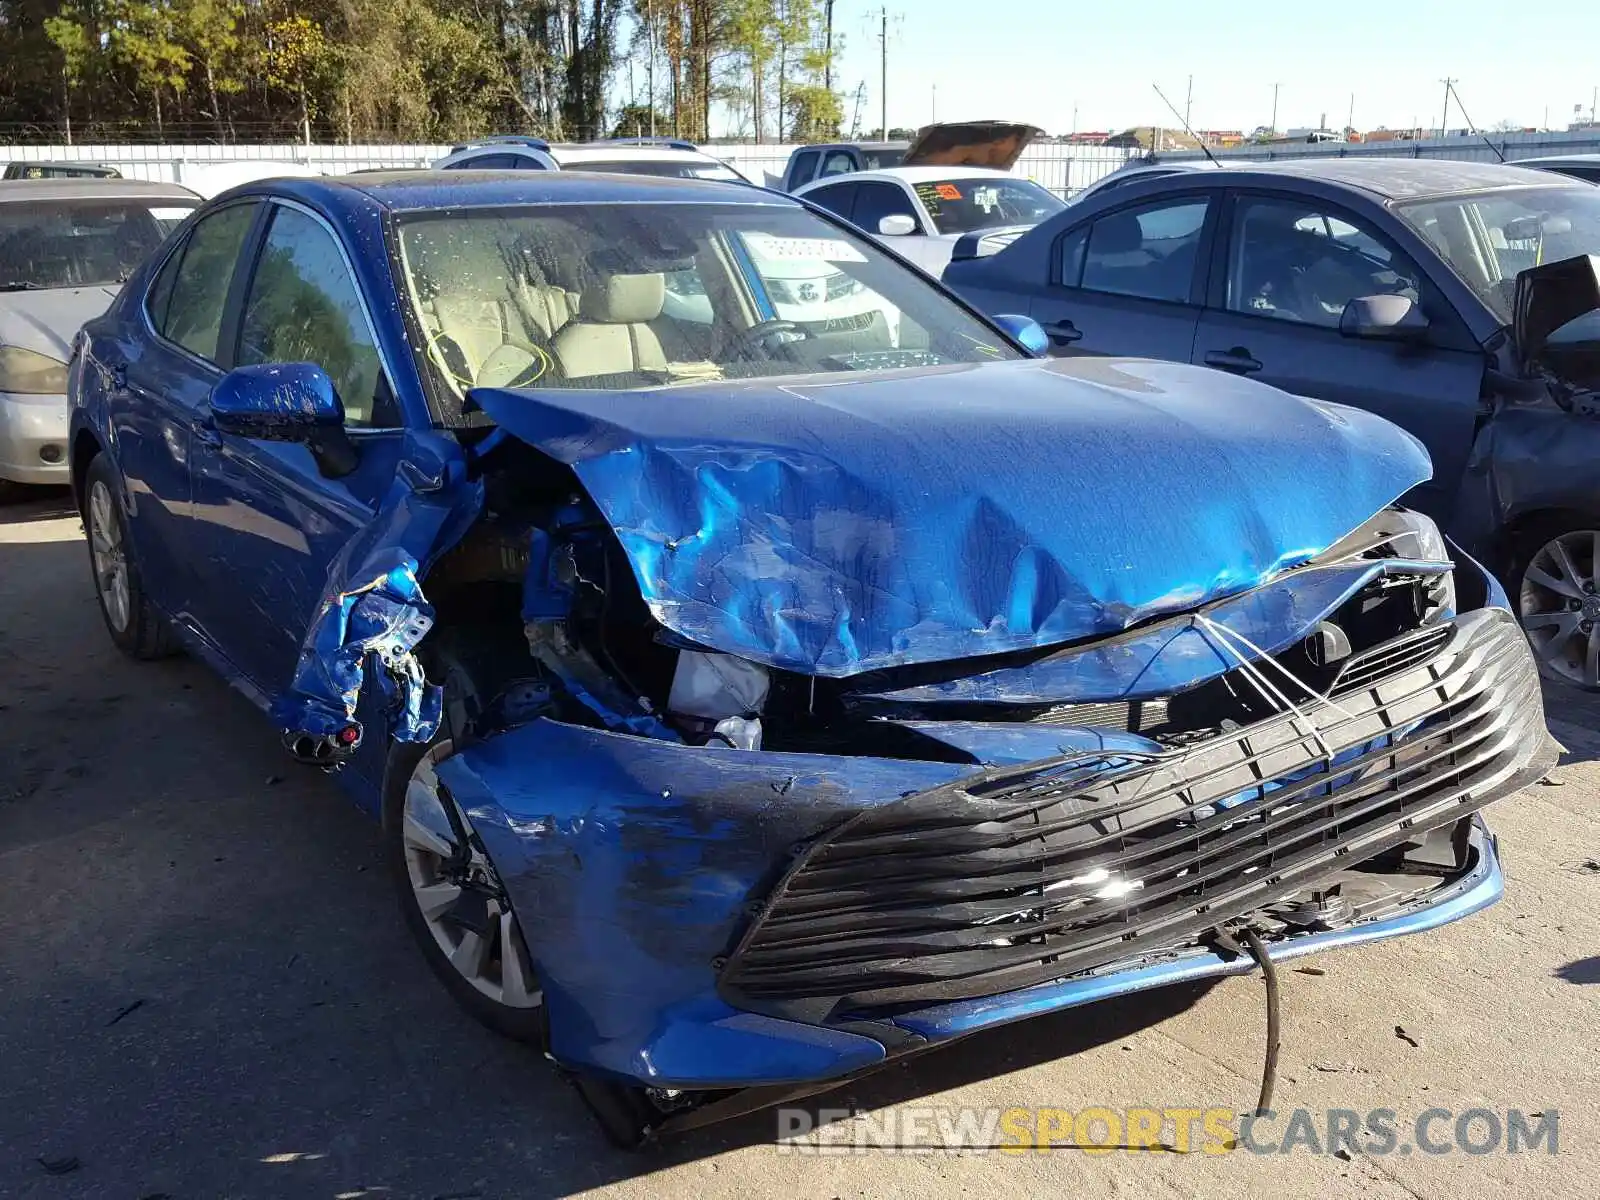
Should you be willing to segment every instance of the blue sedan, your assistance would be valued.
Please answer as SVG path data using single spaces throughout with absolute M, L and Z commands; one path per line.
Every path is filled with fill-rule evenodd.
M 1551 762 L 1531 657 L 1495 583 L 1397 499 L 1429 477 L 1420 445 L 1379 418 L 1186 366 L 1116 359 L 1049 362 L 1029 320 L 984 319 L 870 241 L 787 196 L 723 183 L 562 173 L 411 173 L 256 183 L 214 198 L 185 223 L 77 339 L 69 368 L 71 466 L 109 636 L 138 660 L 185 648 L 268 712 L 295 760 L 326 771 L 381 821 L 384 852 L 419 951 L 453 997 L 488 1026 L 543 1047 L 624 1145 L 824 1087 L 981 1028 L 1165 983 L 1234 972 L 1303 953 L 1428 929 L 1492 903 L 1502 879 L 1480 808 L 1537 778 Z M 799 266 L 833 292 L 871 298 L 849 317 L 777 311 L 773 293 Z

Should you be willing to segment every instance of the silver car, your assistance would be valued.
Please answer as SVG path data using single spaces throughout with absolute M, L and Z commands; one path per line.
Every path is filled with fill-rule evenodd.
M 66 373 L 73 339 L 84 322 L 102 313 L 122 282 L 199 203 L 199 197 L 181 186 L 132 180 L 89 178 L 0 182 L 0 500 L 18 498 L 28 485 L 68 484 Z

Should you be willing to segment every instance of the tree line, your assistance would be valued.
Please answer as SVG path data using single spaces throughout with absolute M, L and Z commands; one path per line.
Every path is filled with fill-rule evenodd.
M 833 32 L 834 0 L 0 0 L 0 141 L 448 141 L 516 131 L 563 141 L 651 133 L 708 141 L 716 113 L 720 131 L 765 141 L 822 139 L 838 135 L 843 108 L 832 73 L 842 40 Z

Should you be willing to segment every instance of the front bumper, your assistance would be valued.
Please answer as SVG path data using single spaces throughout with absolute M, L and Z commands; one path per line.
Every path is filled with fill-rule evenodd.
M 654 1086 L 701 1089 L 828 1080 L 868 1068 L 891 1055 L 1002 1023 L 1150 987 L 1249 969 L 1206 948 L 1208 929 L 1259 916 L 1343 869 L 1447 827 L 1465 833 L 1458 868 L 1391 908 L 1275 935 L 1268 951 L 1279 959 L 1433 928 L 1493 903 L 1502 887 L 1495 847 L 1475 810 L 1536 780 L 1554 762 L 1527 643 L 1507 612 L 1490 608 L 1461 616 L 1421 660 L 1412 646 L 1321 708 L 1271 719 L 1142 763 L 1107 756 L 1091 771 L 1081 755 L 992 771 L 945 763 L 693 748 L 538 721 L 484 741 L 441 765 L 440 776 L 470 814 L 520 912 L 545 986 L 554 1056 L 568 1066 Z M 1135 879 L 1140 886 L 1084 896 L 1082 880 Z M 993 839 L 1008 820 L 1034 823 L 1028 837 Z
M 65 395 L 23 395 L 0 392 L 0 479 L 23 484 L 62 485 L 69 483 L 68 444 L 68 404 Z

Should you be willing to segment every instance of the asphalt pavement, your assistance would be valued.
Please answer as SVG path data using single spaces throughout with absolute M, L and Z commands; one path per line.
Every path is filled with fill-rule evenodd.
M 573 1095 L 536 1053 L 488 1034 L 455 1008 L 413 951 L 379 860 L 376 829 L 325 777 L 289 762 L 264 718 L 194 661 L 133 664 L 115 653 L 99 621 L 78 520 L 59 500 L 0 510 L 0 1106 L 0 1197 L 205 1197 L 533 1198 L 573 1195 L 859 1197 L 1138 1195 L 1593 1196 L 1600 1173 L 1600 702 L 1563 689 L 1549 692 L 1552 729 L 1568 750 L 1550 781 L 1488 810 L 1506 861 L 1507 897 L 1488 911 L 1436 932 L 1305 960 L 1283 973 L 1284 1030 L 1276 1110 L 1394 1110 L 1403 1129 L 1426 1109 L 1445 1109 L 1441 1137 L 1471 1108 L 1555 1124 L 1557 1150 L 1346 1153 L 1212 1151 L 1217 1145 L 1094 1154 L 1081 1149 L 806 1154 L 776 1143 L 776 1116 L 755 1115 L 640 1156 L 611 1151 Z M 1247 1108 L 1254 1102 L 1264 1040 L 1263 985 L 1257 975 L 1102 1004 L 984 1034 L 810 1102 L 864 1111 L 850 1126 L 916 1133 L 919 1120 L 1008 1109 Z

